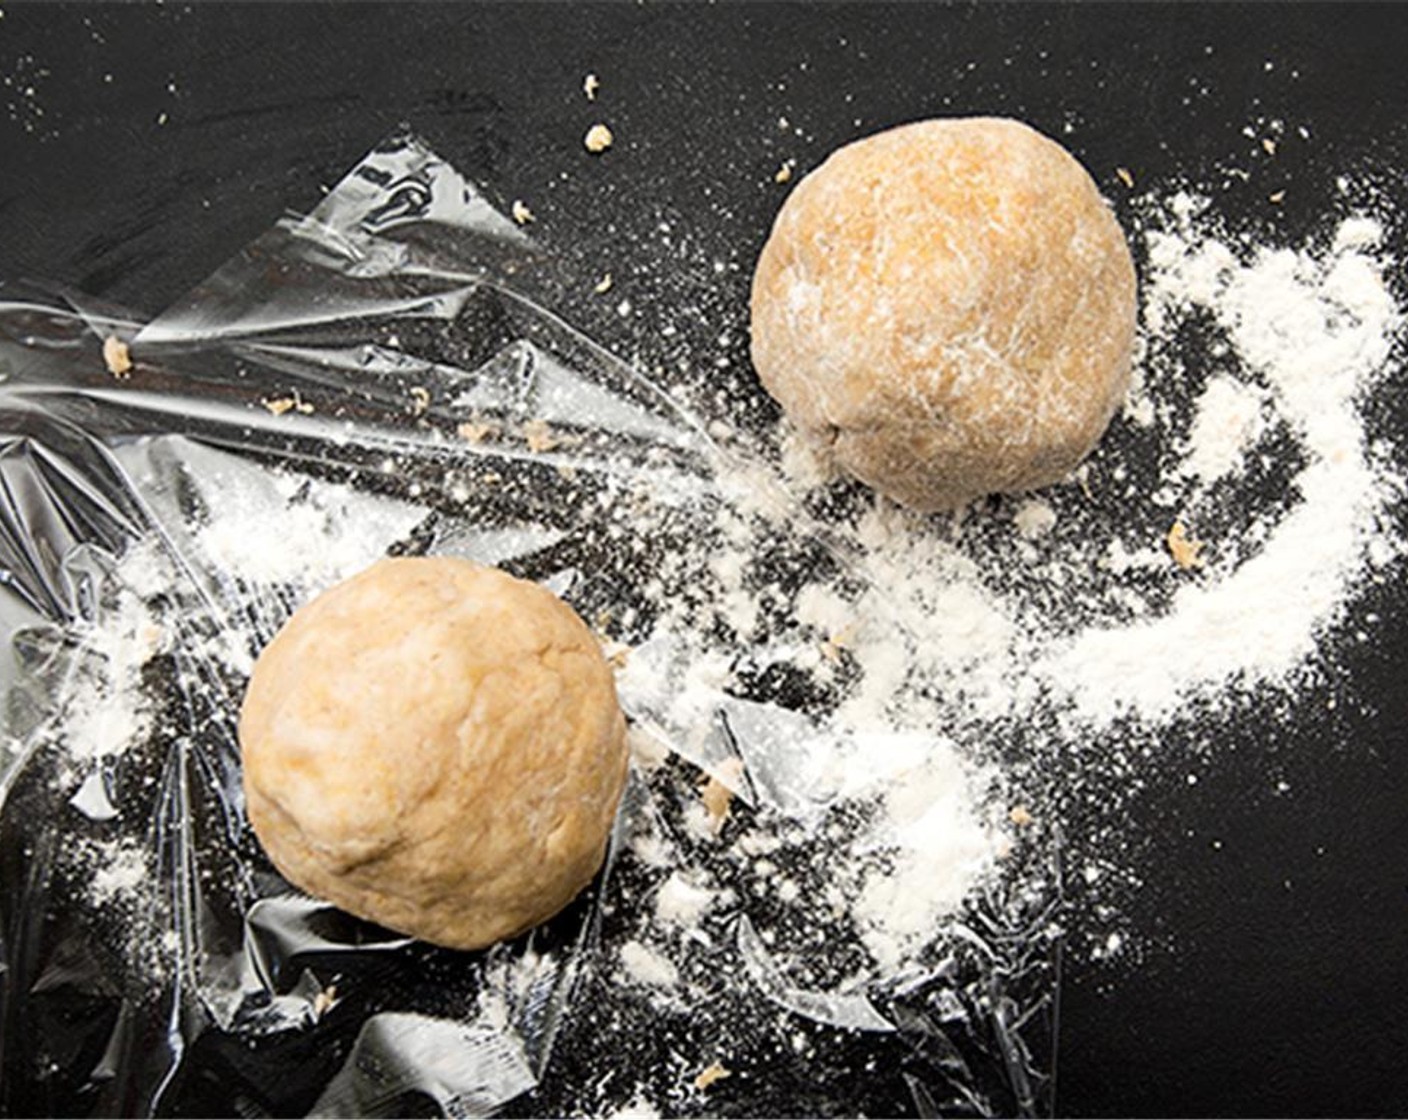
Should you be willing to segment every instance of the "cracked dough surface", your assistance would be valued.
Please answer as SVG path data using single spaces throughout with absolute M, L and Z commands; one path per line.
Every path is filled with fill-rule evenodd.
M 983 494 L 1029 490 L 1067 475 L 1097 443 L 1128 387 L 1136 313 L 1135 271 L 1122 232 L 1086 171 L 1061 146 L 1019 122 L 992 117 L 926 121 L 892 129 L 840 148 L 796 187 L 782 208 L 756 268 L 751 299 L 752 357 L 763 384 L 803 432 L 825 447 L 843 469 L 887 496 L 920 510 L 951 509 Z
M 438 944 L 469 950 L 514 935 L 559 911 L 592 879 L 601 864 L 626 772 L 625 726 L 611 674 L 594 635 L 567 605 L 537 585 L 454 557 L 387 559 L 324 593 L 297 611 L 258 658 L 241 713 L 239 730 L 249 819 L 273 863 L 295 885 L 360 917 Z

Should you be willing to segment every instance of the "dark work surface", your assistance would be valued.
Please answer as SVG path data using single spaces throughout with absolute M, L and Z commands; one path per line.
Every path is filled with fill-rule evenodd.
M 1215 170 L 1228 162 L 1254 172 L 1218 195 L 1224 209 L 1277 223 L 1289 242 L 1316 222 L 1341 171 L 1367 172 L 1389 187 L 1408 167 L 1408 8 L 1395 6 L 942 6 L 408 5 L 61 6 L 5 4 L 0 36 L 0 278 L 50 278 L 154 313 L 288 210 L 306 210 L 373 143 L 405 121 L 500 203 L 529 199 L 541 237 L 593 277 L 611 267 L 625 296 L 639 302 L 697 299 L 698 293 L 662 274 L 659 251 L 632 277 L 631 258 L 664 217 L 701 247 L 751 262 L 783 195 L 770 178 L 784 157 L 804 172 L 840 143 L 887 125 L 935 114 L 1017 115 L 1065 141 L 1117 200 L 1116 166 L 1130 167 L 1139 182 L 1221 181 Z M 1408 760 L 1404 597 L 1383 592 L 1378 632 L 1346 662 L 1350 715 L 1275 733 L 1247 721 L 1202 729 L 1219 747 L 1199 761 L 1196 786 L 1171 742 L 1168 774 L 1138 804 L 1131 863 L 1146 883 L 1127 906 L 1146 943 L 1141 959 L 1097 966 L 1073 954 L 1063 991 L 1058 1110 L 1071 1115 L 1348 1115 L 1408 1113 L 1408 1033 L 1403 1008 L 1408 972 Z M 586 301 L 571 311 L 578 325 L 625 353 L 638 345 L 610 302 Z M 1243 127 L 1265 118 L 1307 127 L 1310 140 L 1287 139 L 1276 162 L 1258 162 Z M 710 307 L 745 306 L 748 269 L 711 279 Z M 598 116 L 611 122 L 619 142 L 601 161 L 583 155 L 579 137 Z M 604 81 L 599 107 L 584 101 L 579 82 L 591 70 Z M 1284 188 L 1286 205 L 1268 212 L 1266 195 Z M 1271 770 L 1291 792 L 1269 796 Z

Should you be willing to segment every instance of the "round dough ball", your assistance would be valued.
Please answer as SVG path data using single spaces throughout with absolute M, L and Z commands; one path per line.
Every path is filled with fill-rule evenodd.
M 360 917 L 446 947 L 474 949 L 521 932 L 557 912 L 590 882 L 601 864 L 626 774 L 625 726 L 609 668 L 592 633 L 570 608 L 542 587 L 460 558 L 387 559 L 324 593 L 297 611 L 258 658 L 241 713 L 239 730 L 249 820 L 275 866 L 295 885 Z
M 893 499 L 920 510 L 950 509 L 985 494 L 1028 490 L 1059 480 L 1074 468 L 1099 439 L 1128 388 L 1136 315 L 1134 267 L 1120 228 L 1083 167 L 1059 145 L 1015 120 L 976 118 L 921 122 L 893 129 L 842 147 L 796 187 L 779 214 L 755 271 L 751 304 L 753 361 L 764 385 L 802 431 L 823 445 L 843 469 Z

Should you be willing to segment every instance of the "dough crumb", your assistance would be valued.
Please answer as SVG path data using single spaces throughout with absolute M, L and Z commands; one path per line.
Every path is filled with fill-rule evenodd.
M 312 1004 L 312 1012 L 315 1020 L 321 1019 L 337 1002 L 337 987 L 335 983 L 317 993 Z
M 1189 536 L 1185 525 L 1180 521 L 1175 521 L 1167 533 L 1166 544 L 1169 552 L 1176 564 L 1185 571 L 1203 567 L 1204 561 L 1201 554 L 1205 544 Z
M 429 409 L 431 397 L 429 392 L 425 387 L 415 386 L 409 389 L 409 394 L 412 400 L 411 411 L 412 416 L 421 416 Z
M 700 1092 L 704 1092 L 717 1082 L 732 1076 L 732 1072 L 716 1061 L 699 1073 L 693 1080 L 694 1087 Z
M 1133 189 L 1135 182 L 1132 173 L 1127 169 L 1123 167 L 1116 167 L 1116 174 L 1119 179 L 1127 189 Z
M 611 272 L 606 272 L 593 288 L 593 292 L 598 295 L 607 293 L 611 288 L 613 284 L 613 278 Z
M 522 433 L 529 450 L 534 453 L 543 453 L 552 450 L 560 445 L 561 441 L 552 431 L 546 421 L 540 419 L 536 419 L 523 424 Z
M 583 80 L 582 87 L 585 97 L 590 101 L 595 101 L 597 92 L 600 87 L 600 79 L 593 73 L 588 73 Z
M 773 177 L 775 182 L 779 184 L 784 184 L 790 181 L 793 173 L 791 162 L 789 161 L 783 163 L 776 172 Z
M 599 635 L 603 655 L 607 661 L 613 668 L 620 669 L 624 668 L 632 647 L 625 643 Z
M 1277 146 L 1275 140 L 1268 138 L 1262 138 L 1261 145 L 1264 151 L 1269 155 L 1275 155 L 1277 151 Z
M 472 444 L 478 445 L 498 436 L 500 430 L 498 426 L 491 422 L 476 420 L 472 420 L 459 424 L 456 430 L 459 437 Z
M 309 402 L 302 400 L 296 389 L 290 396 L 277 398 L 262 398 L 260 402 L 264 408 L 274 416 L 281 416 L 291 411 L 306 415 L 314 412 L 314 406 Z
M 744 770 L 743 760 L 738 757 L 732 757 L 720 763 L 701 788 L 701 799 L 708 814 L 715 836 L 720 832 L 727 817 L 734 792 L 732 785 L 736 785 L 741 778 Z
M 525 225 L 535 220 L 535 216 L 529 207 L 520 199 L 515 199 L 512 204 L 511 209 L 511 213 L 513 218 L 520 226 Z
M 1283 189 L 1275 192 L 1268 196 L 1268 201 L 1273 204 L 1279 204 L 1283 202 L 1286 196 L 1286 191 Z
M 842 659 L 842 653 L 853 639 L 859 623 L 853 622 L 835 633 L 829 635 L 819 648 L 823 657 L 833 664 L 839 664 Z
M 1011 823 L 1019 827 L 1024 827 L 1033 823 L 1034 819 L 1031 813 L 1025 805 L 1018 804 L 1012 807 L 1008 815 Z
M 109 372 L 117 379 L 124 379 L 129 375 L 133 365 L 127 343 L 114 336 L 109 336 L 103 341 L 102 352 L 104 362 Z
M 612 132 L 603 122 L 592 125 L 585 135 L 583 142 L 586 150 L 594 154 L 599 154 L 611 147 L 614 142 L 614 137 Z

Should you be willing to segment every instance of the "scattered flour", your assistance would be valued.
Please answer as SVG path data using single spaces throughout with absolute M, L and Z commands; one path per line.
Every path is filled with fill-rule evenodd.
M 1057 515 L 1055 511 L 1047 502 L 1037 499 L 1030 499 L 1020 503 L 1013 516 L 1014 524 L 1021 535 L 1029 539 L 1035 539 L 1046 535 L 1056 525 Z
M 1227 376 L 1216 376 L 1209 381 L 1197 403 L 1196 413 L 1179 469 L 1182 475 L 1210 483 L 1232 472 L 1240 463 L 1243 455 L 1263 431 L 1263 395 L 1255 387 Z
M 1385 515 L 1401 484 L 1367 444 L 1358 405 L 1381 376 L 1403 320 L 1385 284 L 1382 264 L 1349 248 L 1379 235 L 1360 217 L 1329 253 L 1261 248 L 1240 262 L 1226 243 L 1158 232 L 1149 239 L 1154 269 L 1144 296 L 1160 322 L 1171 322 L 1180 311 L 1199 310 L 1210 314 L 1243 364 L 1242 376 L 1260 378 L 1270 399 L 1244 382 L 1215 377 L 1203 390 L 1179 471 L 1207 483 L 1226 476 L 1262 429 L 1263 407 L 1291 429 L 1307 461 L 1290 482 L 1295 496 L 1286 512 L 1278 512 L 1256 553 L 1218 565 L 1210 581 L 1182 586 L 1159 617 L 1119 627 L 1094 622 L 1034 668 L 1087 718 L 1106 723 L 1125 711 L 1150 720 L 1167 716 L 1191 695 L 1284 682 L 1314 654 L 1317 640 L 1353 595 L 1365 573 L 1371 539 L 1385 540 Z M 1398 531 L 1389 532 L 1395 553 L 1403 546 Z M 1257 499 L 1249 492 L 1237 498 L 1253 509 Z
M 661 1115 L 657 1108 L 647 1100 L 639 1089 L 632 1098 L 618 1109 L 609 1114 L 611 1120 L 657 1120 Z
M 823 1007 L 834 1024 L 839 1002 L 925 974 L 973 910 L 996 878 L 1031 874 L 1015 894 L 1026 900 L 1053 897 L 1051 875 L 1008 870 L 1018 831 L 1060 826 L 1061 803 L 1022 786 L 1059 769 L 1064 753 L 1118 726 L 1126 745 L 1091 764 L 1137 788 L 1159 731 L 1198 698 L 1229 702 L 1299 682 L 1314 666 L 1366 579 L 1402 556 L 1401 482 L 1390 449 L 1369 443 L 1362 409 L 1387 379 L 1403 318 L 1387 287 L 1381 223 L 1367 214 L 1344 218 L 1320 246 L 1263 248 L 1223 229 L 1204 198 L 1182 191 L 1144 213 L 1143 358 L 1126 418 L 1076 478 L 1039 496 L 998 500 L 947 518 L 924 518 L 844 492 L 831 504 L 777 500 L 784 485 L 809 500 L 832 484 L 824 463 L 789 439 L 777 452 L 783 481 L 755 462 L 723 476 L 719 506 L 674 549 L 636 572 L 645 626 L 618 677 L 652 829 L 634 832 L 622 858 L 653 879 L 632 905 L 612 905 L 616 978 L 673 997 L 715 972 L 729 922 L 757 930 L 755 952 L 788 1010 Z M 265 626 L 306 595 L 367 565 L 418 525 L 426 510 L 293 475 L 225 474 L 191 540 L 204 567 L 249 586 L 247 605 Z M 77 781 L 151 731 L 141 670 L 172 641 L 143 589 L 77 637 L 86 651 L 62 701 Z M 150 871 L 140 849 L 112 848 L 92 870 L 91 897 L 102 906 L 137 888 Z M 711 817 L 692 782 L 732 757 L 746 760 L 728 817 Z M 1207 567 L 1181 572 L 1161 546 L 1171 521 L 1185 517 L 1209 543 Z M 640 539 L 678 529 L 676 507 L 645 501 L 627 520 Z M 1126 933 L 1100 929 L 1096 956 L 1128 952 Z M 1118 869 L 1085 861 L 1091 890 L 1118 882 Z M 1206 356 L 1174 342 L 1195 327 L 1210 334 Z M 1026 733 L 1024 764 L 1003 753 L 1014 725 Z M 90 786 L 81 805 L 106 811 Z M 492 1025 L 509 1023 L 506 995 Z
M 95 906 L 102 907 L 130 900 L 136 892 L 149 884 L 151 879 L 150 857 L 147 851 L 132 841 L 94 845 L 86 859 L 96 865 L 88 889 L 90 898 Z
M 973 780 L 950 744 L 932 745 L 923 762 L 886 783 L 880 827 L 868 839 L 887 854 L 886 862 L 867 867 L 855 896 L 854 913 L 863 943 L 883 975 L 895 975 L 920 957 L 942 928 L 946 918 L 958 911 L 975 883 L 990 872 L 1001 845 L 998 831 L 981 818 Z
M 1364 214 L 1343 219 L 1322 245 L 1295 250 L 1265 248 L 1224 230 L 1204 199 L 1184 192 L 1145 213 L 1143 231 L 1149 266 L 1142 289 L 1145 335 L 1135 416 L 1067 486 L 1005 504 L 1006 517 L 980 507 L 950 517 L 923 518 L 863 496 L 823 524 L 791 505 L 739 500 L 732 507 L 747 529 L 726 534 L 710 566 L 725 595 L 746 591 L 764 614 L 770 592 L 798 640 L 771 631 L 773 656 L 829 699 L 822 736 L 872 736 L 870 782 L 832 783 L 866 811 L 839 829 L 819 866 L 830 883 L 820 892 L 793 883 L 786 905 L 826 929 L 837 946 L 854 934 L 868 954 L 860 973 L 884 980 L 916 968 L 1011 849 L 1010 788 L 1071 764 L 1137 792 L 1162 726 L 1189 715 L 1191 700 L 1235 701 L 1271 688 L 1287 694 L 1326 654 L 1326 640 L 1368 577 L 1403 554 L 1403 533 L 1392 511 L 1402 486 L 1388 449 L 1368 445 L 1361 408 L 1386 377 L 1403 319 L 1387 288 L 1379 224 Z M 712 656 L 706 608 L 671 615 L 664 624 L 689 647 L 683 659 L 710 668 L 665 703 L 684 719 L 709 722 L 732 683 L 730 662 Z M 782 592 L 748 583 L 748 567 L 778 526 L 829 542 L 841 566 Z M 784 774 L 805 772 L 780 759 L 798 733 L 763 717 L 750 749 Z M 1180 571 L 1163 543 L 1176 519 L 1208 542 L 1206 567 Z M 807 496 L 827 483 L 785 435 L 778 462 L 786 485 Z M 1014 722 L 1032 738 L 1031 758 L 1015 765 L 977 763 Z M 1062 754 L 1120 725 L 1124 743 L 1099 760 L 1061 762 Z M 895 764 L 893 752 L 906 735 L 924 744 L 928 768 L 918 773 Z M 759 880 L 798 866 L 787 842 L 781 853 L 747 865 Z M 724 485 L 726 494 L 749 492 L 758 468 L 751 462 Z M 1129 936 L 1107 929 L 1095 937 L 1106 957 Z M 1036 818 L 1060 823 L 1061 803 L 1036 800 Z M 1208 334 L 1206 356 L 1185 343 L 1194 328 Z M 834 766 L 855 771 L 857 758 L 836 752 Z M 1099 881 L 1109 891 L 1122 880 L 1112 871 Z M 812 750 L 808 768 L 837 747 Z
M 620 961 L 624 976 L 635 983 L 651 988 L 670 989 L 678 987 L 680 980 L 678 970 L 670 960 L 642 942 L 632 940 L 622 945 L 620 951 Z
M 96 604 L 96 617 L 75 627 L 76 650 L 71 662 L 72 668 L 60 697 L 60 719 L 69 758 L 76 768 L 88 771 L 94 763 L 119 753 L 148 732 L 152 716 L 152 699 L 142 687 L 142 670 L 152 658 L 170 648 L 172 634 L 150 607 L 144 580 L 158 570 L 154 549 L 144 545 L 134 549 Z
M 232 458 L 219 463 L 205 481 L 212 496 L 209 520 L 196 531 L 200 556 L 211 570 L 255 584 L 291 586 L 305 593 L 318 591 L 361 570 L 383 556 L 389 543 L 399 540 L 425 516 L 424 508 L 367 494 L 347 485 L 328 483 L 311 486 L 300 475 L 258 472 Z
M 716 892 L 693 884 L 677 870 L 671 874 L 660 888 L 656 897 L 656 916 L 662 922 L 685 926 L 697 925 L 702 916 L 716 902 Z

